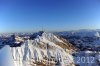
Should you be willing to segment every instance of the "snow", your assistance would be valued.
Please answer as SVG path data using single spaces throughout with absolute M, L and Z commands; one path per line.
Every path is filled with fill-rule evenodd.
M 14 66 L 14 65 L 13 62 L 14 64 L 11 53 L 10 48 L 9 46 L 6 46 L 0 50 L 0 66 Z
M 65 66 L 66 64 L 66 66 L 71 64 L 72 62 L 73 64 L 73 59 L 72 55 L 71 55 L 58 45 L 55 44 L 55 42 L 64 42 L 58 38 L 54 35 L 50 33 L 43 33 L 42 36 L 37 35 L 37 37 L 33 40 L 25 40 L 21 47 L 15 47 L 11 48 L 11 50 L 14 61 L 15 66 L 30 66 L 34 63 L 33 62 L 39 61 L 38 62 L 44 61 L 48 62 L 44 57 L 47 57 L 48 60 L 53 59 L 57 61 L 59 60 L 60 61 L 60 60 L 63 61 L 59 63 L 62 65 L 60 66 Z M 38 47 L 42 45 L 44 48 Z M 56 61 L 52 61 L 54 64 L 55 62 Z M 48 47 L 52 47 L 53 48 L 48 48 Z M 74 64 L 71 65 L 74 66 Z M 55 58 L 50 58 L 53 57 Z M 67 58 L 69 59 L 64 59 Z M 48 61 L 50 62 L 52 62 L 50 61 Z
M 100 35 L 97 31 L 95 34 L 96 37 L 100 37 Z
M 55 34 L 57 34 L 62 37 L 63 37 L 69 41 L 69 42 L 73 43 L 73 45 L 77 48 L 79 49 L 76 51 L 78 53 L 73 52 L 74 62 L 74 63 L 79 65 L 80 66 L 100 66 L 100 31 L 94 30 L 84 30 L 86 31 L 83 30 L 79 31 L 81 30 L 77 31 L 73 31 L 59 32 Z M 87 57 L 91 59 L 92 56 L 92 60 L 88 60 L 91 62 L 92 61 L 95 63 L 86 63 L 88 62 L 84 63 L 79 60 L 79 58 L 83 59 L 84 57 L 87 58 Z M 77 61 L 80 61 L 80 63 L 77 63 Z M 75 57 L 74 55 L 75 53 Z
M 73 42 L 74 41 L 76 45 L 76 47 L 80 47 L 78 46 L 82 45 L 82 47 L 78 49 L 86 48 L 86 50 L 78 50 L 77 53 L 73 52 L 73 54 L 75 54 L 75 56 L 73 55 L 72 57 L 71 53 L 72 54 L 71 50 L 62 48 L 59 44 L 61 43 L 61 44 L 65 44 L 65 42 L 60 39 L 59 36 L 53 35 L 55 34 L 45 32 L 41 33 L 37 33 L 33 35 L 35 35 L 35 38 L 33 39 L 24 40 L 22 45 L 19 47 L 12 47 L 6 46 L 0 50 L 0 66 L 32 66 L 32 65 L 36 66 L 38 64 L 36 64 L 37 62 L 41 63 L 42 62 L 46 64 L 48 66 L 47 64 L 49 63 L 53 63 L 54 65 L 55 66 L 76 66 L 73 64 L 77 64 L 81 66 L 98 66 L 100 63 L 100 52 L 95 50 L 93 50 L 98 48 L 99 51 L 100 43 L 100 37 L 99 32 L 93 31 L 84 33 L 86 32 L 82 31 L 84 32 L 75 32 L 71 31 L 73 32 L 69 32 L 66 34 L 66 32 L 60 34 L 66 36 L 66 35 L 70 36 L 72 36 L 72 35 L 77 37 L 78 35 L 79 37 L 79 39 L 75 39 L 71 38 Z M 85 58 L 89 57 L 87 58 L 95 58 L 93 59 L 92 59 L 94 63 L 83 63 L 81 59 L 80 62 L 81 63 L 76 62 L 80 59 L 78 57 L 82 58 L 86 57 Z M 20 43 L 20 41 L 18 42 L 14 42 L 16 43 Z M 83 37 L 87 36 L 86 37 L 86 38 Z M 90 42 L 88 41 L 89 39 L 90 41 Z M 93 48 L 92 49 L 92 50 L 89 49 Z M 2 41 L 1 44 L 2 46 Z M 58 44 L 56 44 L 57 42 Z M 87 47 L 88 46 L 90 47 Z
M 94 53 L 92 51 L 88 51 L 88 50 L 83 53 Z
M 99 53 L 95 53 L 91 51 L 81 51 L 77 53 L 76 53 L 74 57 L 74 61 L 76 65 L 77 64 L 81 66 L 99 66 L 99 63 L 97 63 L 97 59 L 99 62 L 100 57 L 100 54 Z

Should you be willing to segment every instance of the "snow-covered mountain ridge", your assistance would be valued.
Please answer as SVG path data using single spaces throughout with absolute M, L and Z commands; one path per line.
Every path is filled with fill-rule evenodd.
M 59 39 L 61 38 L 56 36 L 53 34 L 44 32 L 41 32 L 37 33 L 33 33 L 35 34 L 31 35 L 31 38 L 27 40 L 24 40 L 23 44 L 19 47 L 11 47 L 11 51 L 14 61 L 15 66 L 74 66 L 74 63 L 73 58 L 71 54 L 72 52 L 75 48 L 68 42 L 63 39 Z
M 41 31 L 40 32 L 34 33 L 29 33 L 31 34 L 25 33 L 17 34 L 15 33 L 11 35 L 7 34 L 7 36 L 1 36 L 0 39 L 0 47 L 2 51 L 3 46 L 5 50 L 7 50 L 5 45 L 9 45 L 10 47 L 9 46 L 11 53 L 14 65 L 12 66 L 99 66 L 100 64 L 100 46 L 100 32 L 98 31 L 91 31 L 85 32 L 85 31 L 77 33 L 78 32 L 68 32 L 52 33 L 54 34 L 50 33 Z

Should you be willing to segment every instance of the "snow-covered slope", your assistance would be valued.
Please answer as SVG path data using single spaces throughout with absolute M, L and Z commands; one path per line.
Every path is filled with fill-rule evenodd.
M 7 46 L 3 47 L 0 51 L 0 66 L 14 66 L 12 57 L 11 53 L 10 48 L 9 46 Z
M 74 66 L 73 58 L 71 54 L 74 48 L 73 46 L 72 48 L 72 45 L 63 39 L 54 35 L 50 33 L 42 32 L 38 32 L 40 33 L 36 33 L 31 36 L 34 36 L 34 39 L 29 39 L 24 41 L 22 45 L 19 47 L 11 47 L 11 52 L 13 57 L 14 63 L 15 65 L 13 66 L 37 66 L 35 65 L 40 66 Z
M 100 66 L 100 31 L 94 30 L 82 30 L 78 31 L 73 31 L 65 32 L 61 32 L 55 33 L 62 37 L 66 39 L 67 40 L 77 48 L 76 52 L 74 53 L 73 54 L 74 59 L 75 63 L 76 66 Z

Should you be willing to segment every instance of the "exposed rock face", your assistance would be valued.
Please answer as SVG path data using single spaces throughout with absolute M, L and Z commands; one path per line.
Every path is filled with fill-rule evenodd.
M 34 34 L 33 37 L 31 35 L 31 39 L 27 40 L 26 39 L 20 47 L 11 47 L 11 50 L 14 61 L 15 66 L 74 66 L 73 58 L 71 54 L 71 53 L 74 48 L 73 46 L 66 41 L 63 40 L 65 39 L 62 39 L 50 33 L 42 32 L 41 32 Z M 32 39 L 33 38 L 35 39 Z

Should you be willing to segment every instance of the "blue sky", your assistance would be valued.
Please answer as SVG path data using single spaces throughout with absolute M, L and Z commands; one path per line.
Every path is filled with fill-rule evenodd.
M 100 0 L 0 0 L 0 32 L 32 32 L 40 30 L 42 30 L 42 26 L 44 29 L 44 30 L 51 31 L 62 31 L 69 30 L 86 29 L 100 29 Z

